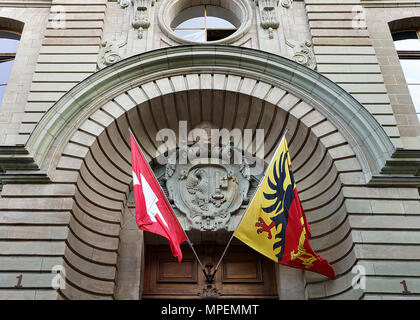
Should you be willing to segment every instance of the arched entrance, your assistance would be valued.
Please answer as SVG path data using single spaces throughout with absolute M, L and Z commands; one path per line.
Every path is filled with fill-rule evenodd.
M 144 236 L 134 229 L 124 229 L 131 187 L 131 171 L 128 127 L 132 128 L 150 161 L 159 156 L 159 143 L 156 139 L 157 132 L 164 127 L 177 131 L 179 121 L 187 121 L 192 128 L 204 121 L 211 122 L 216 128 L 265 129 L 265 160 L 269 161 L 286 126 L 293 166 L 298 188 L 313 234 L 312 247 L 331 262 L 337 274 L 336 284 L 342 286 L 345 292 L 352 283 L 347 279 L 356 260 L 352 252 L 353 244 L 342 192 L 340 174 L 362 172 L 368 177 L 379 170 L 394 148 L 380 126 L 366 110 L 344 91 L 317 73 L 286 59 L 255 50 L 223 46 L 184 46 L 150 52 L 124 60 L 93 75 L 64 96 L 41 120 L 27 144 L 36 161 L 54 183 L 73 181 L 76 185 L 66 250 L 64 255 L 68 286 L 59 293 L 65 298 L 73 299 L 136 298 L 142 295 L 145 281 Z M 296 276 L 303 283 L 304 275 L 307 282 L 330 283 L 325 278 L 302 273 Z M 279 281 L 275 280 L 278 290 L 282 286 L 281 273 L 276 265 Z

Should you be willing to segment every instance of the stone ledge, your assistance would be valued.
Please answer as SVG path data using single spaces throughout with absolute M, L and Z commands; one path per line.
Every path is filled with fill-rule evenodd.
M 0 180 L 1 184 L 19 184 L 23 183 L 27 184 L 29 183 L 31 184 L 50 183 L 51 181 L 45 172 L 37 172 L 31 171 L 29 172 L 9 172 L 5 174 L 0 174 Z
M 388 174 L 400 174 L 418 176 L 420 177 L 420 149 L 398 149 L 392 154 L 391 159 L 387 160 L 384 167 L 382 168 L 381 173 Z
M 394 187 L 398 186 L 411 187 L 420 187 L 420 149 L 397 149 L 392 155 L 390 159 L 388 159 L 378 175 L 373 175 L 368 184 L 370 186 L 390 186 Z
M 45 172 L 41 172 L 39 168 L 24 146 L 0 146 L 0 184 L 17 183 L 49 183 L 51 181 Z
M 29 154 L 24 146 L 0 146 L 0 169 L 3 173 L 8 170 L 38 170 L 39 168 L 35 163 L 33 158 Z

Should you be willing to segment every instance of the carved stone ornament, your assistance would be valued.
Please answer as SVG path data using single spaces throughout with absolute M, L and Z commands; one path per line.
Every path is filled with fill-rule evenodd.
M 282 7 L 286 8 L 290 8 L 293 3 L 293 0 L 281 0 L 281 3 Z
M 201 291 L 203 292 L 198 293 L 198 297 L 199 296 L 204 299 L 212 299 L 217 298 L 221 296 L 221 294 L 217 289 L 212 287 L 213 286 L 208 286 Z
M 169 200 L 176 208 L 187 223 L 185 227 L 188 230 L 213 231 L 227 229 L 229 220 L 234 213 L 238 212 L 242 205 L 248 203 L 249 199 L 250 183 L 251 179 L 248 173 L 247 165 L 244 159 L 243 164 L 223 164 L 219 161 L 211 161 L 216 159 L 198 158 L 186 164 L 167 164 L 165 168 L 164 178 L 166 185 L 164 188 L 167 192 Z M 177 156 L 179 160 L 180 155 L 194 151 L 185 146 L 184 150 L 177 150 Z
M 130 1 L 132 0 L 118 0 L 119 5 L 124 8 L 128 7 L 130 5 Z
M 308 40 L 300 42 L 288 40 L 286 40 L 287 45 L 293 50 L 293 53 L 291 59 L 299 63 L 312 69 L 316 69 L 316 63 L 315 56 L 312 49 L 312 43 Z
M 259 0 L 257 3 L 260 9 L 261 23 L 261 24 L 264 29 L 268 29 L 269 33 L 269 37 L 271 40 L 274 36 L 273 30 L 278 28 L 280 23 L 277 15 L 276 8 L 278 5 L 279 0 Z
M 120 6 L 124 8 L 128 7 L 132 4 L 132 16 L 131 25 L 137 32 L 137 38 L 142 39 L 144 35 L 144 30 L 150 28 L 150 21 L 151 7 L 155 5 L 155 0 L 120 0 L 119 2 Z
M 117 62 L 121 60 L 121 56 L 119 54 L 119 46 L 109 41 L 105 41 L 101 43 L 101 44 L 98 61 L 97 63 L 99 68 L 101 69 L 112 64 Z

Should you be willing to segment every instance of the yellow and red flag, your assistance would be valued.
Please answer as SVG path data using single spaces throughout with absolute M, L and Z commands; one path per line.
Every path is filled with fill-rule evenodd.
M 291 168 L 291 162 L 285 137 L 284 137 L 253 198 L 242 220 L 234 234 L 234 236 L 255 250 L 280 264 L 319 273 L 334 279 L 334 270 L 328 262 L 313 251 L 308 241 L 311 236 L 310 229 L 300 202 Z

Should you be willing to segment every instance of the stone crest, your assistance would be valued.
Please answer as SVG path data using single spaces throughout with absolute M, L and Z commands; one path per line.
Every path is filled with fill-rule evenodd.
M 193 229 L 203 231 L 215 231 L 228 228 L 228 223 L 232 215 L 238 212 L 242 205 L 246 205 L 249 200 L 249 195 L 251 183 L 251 178 L 248 173 L 248 166 L 245 161 L 243 164 L 225 164 L 217 163 L 216 159 L 199 158 L 187 164 L 167 164 L 165 168 L 164 187 L 167 192 L 168 198 L 171 203 L 179 212 L 185 218 L 187 231 Z

